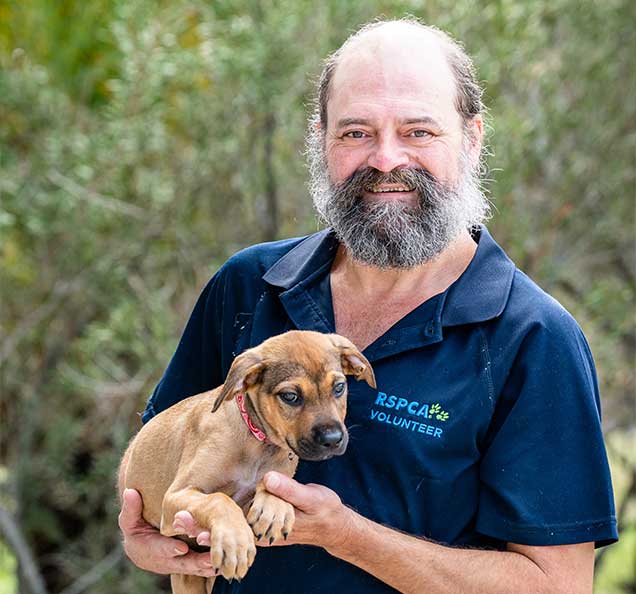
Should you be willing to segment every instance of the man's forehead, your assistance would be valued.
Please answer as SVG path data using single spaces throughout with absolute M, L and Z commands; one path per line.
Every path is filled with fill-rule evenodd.
M 335 71 L 331 86 L 330 98 L 337 102 L 382 94 L 390 94 L 397 97 L 406 96 L 425 98 L 427 102 L 433 104 L 437 102 L 453 105 L 455 94 L 455 80 L 438 37 L 428 31 L 394 23 L 366 33 L 361 38 L 353 40 L 344 48 Z

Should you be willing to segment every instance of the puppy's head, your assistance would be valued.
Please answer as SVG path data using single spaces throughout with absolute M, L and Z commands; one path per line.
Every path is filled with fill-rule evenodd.
M 346 375 L 351 375 L 375 388 L 375 381 L 372 369 L 368 361 L 348 339 L 338 335 L 304 331 L 291 331 L 269 339 L 257 347 L 246 351 L 235 359 L 213 409 L 217 410 L 223 401 L 231 399 L 239 393 L 245 394 L 249 414 L 266 433 L 270 441 L 283 448 L 289 448 L 301 458 L 309 460 L 322 460 L 344 453 L 348 442 L 348 436 L 344 421 L 346 410 L 347 388 Z

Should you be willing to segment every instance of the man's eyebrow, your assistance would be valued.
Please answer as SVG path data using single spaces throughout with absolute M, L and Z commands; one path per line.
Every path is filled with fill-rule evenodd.
M 419 117 L 413 118 L 408 118 L 400 121 L 401 124 L 405 125 L 416 124 L 420 124 L 431 125 L 439 128 L 440 126 L 437 121 L 433 118 L 429 116 L 423 116 Z
M 351 117 L 347 117 L 339 120 L 337 124 L 337 128 L 345 127 L 351 125 L 370 125 L 370 120 L 362 118 Z
M 398 121 L 402 125 L 421 124 L 434 126 L 438 128 L 440 127 L 439 123 L 433 118 L 429 116 L 421 116 L 419 117 L 408 118 Z M 371 121 L 364 118 L 350 117 L 339 119 L 337 123 L 337 128 L 340 128 L 352 125 L 371 125 Z

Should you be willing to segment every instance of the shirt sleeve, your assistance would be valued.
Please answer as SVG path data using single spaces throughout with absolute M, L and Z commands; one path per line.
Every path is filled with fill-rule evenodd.
M 162 378 L 149 399 L 141 420 L 145 423 L 157 414 L 183 399 L 221 385 L 223 381 L 220 351 L 225 283 L 223 268 L 212 277 L 202 292 L 194 308 L 171 360 Z
M 575 321 L 564 313 L 550 328 L 538 324 L 525 336 L 505 383 L 492 420 L 480 469 L 481 485 L 476 527 L 479 532 L 506 542 L 531 545 L 553 545 L 595 541 L 598 547 L 618 540 L 611 481 L 600 421 L 600 401 L 594 364 L 587 342 Z

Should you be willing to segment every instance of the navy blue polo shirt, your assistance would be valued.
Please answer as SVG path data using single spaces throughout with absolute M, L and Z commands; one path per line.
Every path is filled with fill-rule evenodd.
M 334 489 L 345 503 L 369 519 L 427 539 L 458 546 L 504 549 L 507 542 L 531 545 L 553 545 L 595 541 L 599 547 L 618 539 L 609 469 L 601 431 L 599 394 L 593 361 L 587 342 L 575 320 L 554 300 L 522 273 L 483 227 L 474 234 L 479 248 L 464 274 L 446 290 L 410 312 L 363 352 L 374 368 L 378 389 L 350 380 L 347 421 L 351 438 L 345 455 L 323 462 L 300 462 L 296 476 L 299 481 L 320 483 Z M 335 332 L 328 272 L 339 244 L 332 231 L 326 230 L 307 237 L 257 245 L 237 253 L 213 276 L 197 303 L 172 360 L 147 405 L 143 421 L 185 397 L 216 387 L 223 381 L 235 356 L 269 337 L 293 329 Z M 290 594 L 321 592 L 382 593 L 395 591 L 354 566 L 328 555 L 323 549 L 299 545 L 258 550 L 255 563 L 241 584 L 217 580 L 214 592 Z

